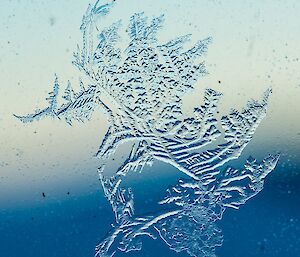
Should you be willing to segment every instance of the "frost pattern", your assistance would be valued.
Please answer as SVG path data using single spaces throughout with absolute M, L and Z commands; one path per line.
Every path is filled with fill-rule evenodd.
M 224 169 L 224 164 L 231 160 L 238 158 L 251 139 L 257 127 L 266 114 L 267 102 L 272 90 L 267 90 L 260 101 L 249 101 L 242 111 L 233 110 L 227 115 L 221 118 L 221 127 L 217 128 L 216 110 L 222 94 L 212 89 L 205 89 L 203 105 L 194 109 L 193 116 L 188 117 L 182 113 L 182 96 L 192 89 L 200 77 L 206 74 L 204 63 L 201 59 L 206 52 L 211 39 L 200 40 L 186 52 L 183 45 L 190 40 L 191 35 L 181 36 L 161 45 L 157 39 L 157 33 L 164 23 L 164 15 L 149 20 L 143 12 L 132 15 L 127 29 L 130 39 L 128 47 L 124 51 L 116 47 L 120 38 L 118 32 L 121 27 L 121 21 L 117 21 L 97 35 L 97 40 L 95 45 L 95 34 L 98 30 L 97 20 L 107 14 L 115 1 L 100 5 L 98 0 L 95 5 L 88 7 L 80 28 L 83 34 L 83 43 L 74 55 L 74 64 L 91 82 L 87 85 L 80 81 L 80 92 L 75 92 L 69 82 L 62 97 L 66 102 L 59 107 L 57 100 L 59 89 L 58 78 L 55 79 L 53 90 L 48 97 L 49 106 L 30 115 L 16 117 L 26 123 L 46 117 L 64 119 L 70 126 L 75 121 L 87 122 L 96 108 L 103 110 L 107 115 L 110 126 L 99 148 L 97 155 L 101 161 L 99 172 L 104 193 L 111 205 L 115 216 L 115 224 L 109 234 L 96 248 L 96 257 L 112 256 L 118 251 L 140 250 L 142 246 L 142 236 L 148 236 L 154 239 L 160 236 L 170 248 L 177 252 L 185 251 L 191 256 L 215 257 L 215 248 L 222 245 L 222 234 L 217 224 L 226 208 L 237 208 L 262 190 L 265 177 L 275 168 L 279 155 L 268 156 L 260 163 L 250 157 L 241 171 L 230 167 Z M 132 190 L 121 188 L 122 178 L 132 170 L 142 171 L 145 165 L 151 164 L 155 159 L 171 164 L 189 177 L 189 180 L 180 180 L 177 185 L 167 190 L 166 197 L 158 203 L 168 206 L 167 211 L 150 216 L 136 217 L 134 213 L 134 199 Z M 134 142 L 128 158 L 112 177 L 105 177 L 104 172 L 105 165 L 118 146 L 127 141 Z M 220 137 L 224 137 L 222 143 L 209 150 L 202 150 Z

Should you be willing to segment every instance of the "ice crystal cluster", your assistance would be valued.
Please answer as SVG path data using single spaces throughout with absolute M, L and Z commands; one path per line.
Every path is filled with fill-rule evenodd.
M 47 117 L 62 119 L 71 125 L 73 121 L 88 121 L 95 110 L 101 108 L 107 115 L 109 127 L 97 153 L 101 161 L 99 172 L 103 189 L 115 215 L 115 223 L 112 229 L 96 248 L 96 257 L 111 257 L 118 251 L 141 250 L 143 235 L 155 239 L 159 237 L 173 250 L 177 252 L 185 251 L 191 256 L 215 257 L 215 248 L 222 245 L 222 234 L 217 224 L 226 208 L 237 208 L 262 190 L 265 177 L 275 168 L 279 155 L 268 156 L 260 163 L 253 159 L 249 159 L 241 170 L 223 166 L 230 160 L 238 158 L 251 139 L 257 127 L 266 114 L 267 102 L 272 90 L 267 90 L 260 101 L 249 101 L 241 112 L 234 110 L 217 122 L 216 115 L 217 107 L 222 94 L 212 89 L 205 89 L 203 104 L 195 109 L 191 118 L 182 113 L 182 96 L 192 90 L 200 77 L 206 74 L 204 64 L 201 60 L 206 51 L 211 38 L 201 40 L 188 50 L 184 50 L 185 43 L 190 40 L 190 35 L 181 36 L 164 43 L 157 42 L 157 34 L 164 21 L 164 15 L 149 20 L 143 12 L 132 15 L 127 28 L 130 41 L 126 49 L 118 49 L 119 30 L 124 29 L 119 20 L 99 33 L 98 19 L 108 14 L 115 1 L 102 5 L 98 2 L 94 5 L 90 5 L 85 15 L 80 29 L 83 34 L 83 43 L 74 55 L 74 65 L 90 80 L 89 84 L 80 83 L 80 91 L 75 93 L 69 82 L 63 97 L 65 102 L 59 107 L 57 100 L 59 89 L 58 79 L 55 80 L 54 87 L 48 98 L 49 106 L 30 115 L 17 117 L 25 123 Z M 176 186 L 168 189 L 165 198 L 158 203 L 169 206 L 160 213 L 141 217 L 135 215 L 133 193 L 130 188 L 121 188 L 122 180 L 127 173 L 133 170 L 142 171 L 145 164 L 151 164 L 155 159 L 173 165 L 190 179 L 180 180 Z M 106 177 L 103 172 L 105 165 L 118 146 L 127 141 L 134 142 L 128 158 L 112 177 Z M 219 138 L 223 138 L 222 143 L 207 147 Z

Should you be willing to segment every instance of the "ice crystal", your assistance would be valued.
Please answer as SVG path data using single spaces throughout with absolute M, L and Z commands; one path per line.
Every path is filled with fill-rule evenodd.
M 205 89 L 203 105 L 194 109 L 192 117 L 187 117 L 182 111 L 182 96 L 193 89 L 198 79 L 207 73 L 201 59 L 206 52 L 211 39 L 199 40 L 190 50 L 184 50 L 185 43 L 190 40 L 190 35 L 181 36 L 161 45 L 157 39 L 157 34 L 164 21 L 164 15 L 149 20 L 144 13 L 137 13 L 132 16 L 127 29 L 130 40 L 128 47 L 122 50 L 117 47 L 121 22 L 117 21 L 97 35 L 97 44 L 93 42 L 98 29 L 97 20 L 108 13 L 115 1 L 100 5 L 98 0 L 94 6 L 90 5 L 84 17 L 80 28 L 83 34 L 83 43 L 74 55 L 74 65 L 92 82 L 86 86 L 80 81 L 80 91 L 75 93 L 69 81 L 63 96 L 65 103 L 59 106 L 57 102 L 59 87 L 56 77 L 53 89 L 48 98 L 49 106 L 30 115 L 17 117 L 25 123 L 47 117 L 63 119 L 70 125 L 76 120 L 84 122 L 90 119 L 94 110 L 100 107 L 107 115 L 110 126 L 96 154 L 102 160 L 99 172 L 104 193 L 111 205 L 115 216 L 115 224 L 109 234 L 96 248 L 96 257 L 113 256 L 116 251 L 125 251 L 140 250 L 142 246 L 142 236 L 149 236 L 155 240 L 159 235 L 173 251 L 179 252 L 185 251 L 192 256 L 215 256 L 215 249 L 222 244 L 222 234 L 217 224 L 226 208 L 237 208 L 262 190 L 265 177 L 275 168 L 279 155 L 268 156 L 260 163 L 253 159 L 249 159 L 240 171 L 231 167 L 224 168 L 224 164 L 233 159 L 237 159 L 251 139 L 257 127 L 266 114 L 267 102 L 272 90 L 267 90 L 260 101 L 249 101 L 242 111 L 233 110 L 227 115 L 221 118 L 221 128 L 217 127 L 216 110 L 222 94 L 212 89 Z M 189 180 L 180 180 L 176 186 L 167 190 L 167 195 L 159 204 L 168 206 L 168 211 L 143 217 L 136 217 L 134 211 L 134 199 L 132 190 L 121 188 L 122 179 L 131 170 L 142 170 L 146 164 L 151 164 L 155 159 L 171 164 L 189 177 Z M 104 170 L 106 162 L 120 144 L 132 140 L 134 143 L 128 158 L 112 177 L 105 177 Z M 224 141 L 208 151 L 203 149 L 222 136 Z

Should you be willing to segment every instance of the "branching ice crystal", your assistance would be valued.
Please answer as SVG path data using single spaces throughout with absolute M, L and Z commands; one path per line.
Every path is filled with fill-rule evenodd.
M 122 50 L 116 46 L 120 38 L 118 31 L 121 27 L 121 22 L 117 21 L 97 35 L 97 43 L 94 45 L 94 37 L 98 30 L 97 20 L 108 13 L 115 1 L 100 5 L 98 0 L 94 6 L 90 5 L 84 17 L 80 28 L 83 34 L 83 44 L 74 55 L 74 64 L 91 82 L 86 86 L 80 81 L 80 91 L 76 93 L 69 82 L 63 97 L 65 103 L 59 106 L 57 102 L 59 87 L 57 77 L 54 83 L 54 87 L 48 98 L 49 106 L 30 115 L 17 117 L 25 123 L 47 117 L 63 119 L 71 126 L 74 120 L 86 122 L 97 107 L 105 111 L 110 125 L 97 153 L 101 160 L 99 171 L 104 193 L 111 205 L 115 216 L 115 224 L 110 232 L 96 248 L 96 257 L 112 256 L 118 251 L 140 250 L 142 246 L 142 236 L 148 236 L 154 239 L 160 236 L 171 249 L 177 252 L 185 251 L 192 256 L 215 257 L 215 248 L 222 245 L 222 234 L 216 223 L 221 217 L 226 208 L 237 208 L 262 190 L 265 177 L 275 168 L 279 155 L 268 156 L 260 163 L 253 159 L 249 159 L 241 170 L 230 168 L 224 168 L 224 164 L 233 159 L 237 159 L 251 139 L 257 127 L 266 114 L 267 102 L 272 90 L 267 90 L 260 101 L 249 101 L 241 112 L 233 110 L 221 119 L 221 128 L 217 128 L 216 110 L 222 94 L 212 89 L 206 89 L 202 106 L 194 109 L 193 116 L 188 117 L 182 113 L 182 96 L 194 88 L 195 84 L 200 77 L 206 74 L 204 63 L 198 60 L 206 53 L 210 38 L 199 41 L 186 52 L 183 45 L 190 40 L 190 35 L 179 37 L 161 45 L 157 40 L 157 32 L 162 26 L 164 19 L 163 15 L 150 20 L 142 13 L 134 14 L 131 18 L 127 29 L 130 39 L 128 47 Z M 167 211 L 143 217 L 136 217 L 134 213 L 134 197 L 130 188 L 124 189 L 120 187 L 123 177 L 131 170 L 142 170 L 145 164 L 151 164 L 154 160 L 158 160 L 171 164 L 190 178 L 167 190 L 166 198 L 160 201 L 160 205 L 168 205 Z M 105 177 L 103 171 L 109 157 L 114 153 L 118 146 L 127 141 L 134 142 L 128 158 L 112 177 Z M 221 136 L 224 142 L 209 150 L 202 150 Z

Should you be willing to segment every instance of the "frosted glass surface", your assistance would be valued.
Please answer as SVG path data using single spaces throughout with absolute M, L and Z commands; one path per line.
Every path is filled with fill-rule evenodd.
M 1 215 L 6 222 L 0 229 L 4 233 L 5 251 L 14 256 L 8 246 L 23 238 L 24 256 L 94 255 L 98 257 L 111 256 L 240 256 L 245 247 L 253 250 L 248 256 L 290 256 L 299 253 L 299 221 L 297 217 L 297 207 L 290 208 L 299 195 L 297 184 L 299 176 L 297 153 L 299 138 L 299 120 L 295 118 L 299 101 L 299 76 L 297 70 L 299 47 L 290 47 L 299 39 L 290 35 L 294 30 L 295 9 L 300 8 L 297 2 L 279 2 L 267 13 L 270 2 L 255 4 L 245 1 L 249 8 L 246 12 L 239 3 L 218 1 L 191 1 L 184 4 L 178 1 L 137 2 L 133 1 L 97 1 L 86 5 L 64 1 L 57 3 L 32 3 L 5 1 L 5 8 L 14 10 L 8 17 L 13 25 L 2 23 L 3 30 L 9 39 L 2 48 L 3 58 L 7 63 L 3 68 L 3 81 L 17 86 L 0 88 L 9 96 L 3 99 L 2 146 Z M 280 30 L 273 31 L 278 15 L 277 6 L 289 13 L 289 28 L 281 31 L 285 35 L 284 42 L 276 40 L 280 34 Z M 24 24 L 28 24 L 27 35 L 34 25 L 35 34 L 24 41 Z M 26 9 L 34 15 L 20 21 Z M 26 240 L 34 241 L 39 247 L 28 247 Z M 282 216 L 274 209 L 278 200 Z M 51 242 L 58 246 L 49 252 Z M 65 10 L 75 10 L 72 16 Z M 284 237 L 286 243 L 277 241 Z M 40 18 L 47 12 L 48 18 Z

